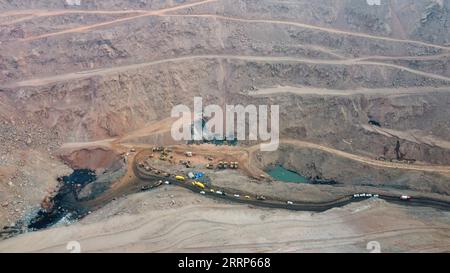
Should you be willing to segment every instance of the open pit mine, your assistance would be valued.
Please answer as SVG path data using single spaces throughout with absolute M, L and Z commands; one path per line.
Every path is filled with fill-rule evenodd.
M 378 252 L 450 252 L 450 0 L 321 0 L 317 1 L 301 0 L 0 0 L 0 252 L 70 252 L 75 244 L 81 252 L 368 252 L 376 246 Z M 195 98 L 201 98 L 203 107 L 196 111 Z M 229 115 L 229 105 L 242 110 Z M 263 149 L 268 142 L 276 143 L 271 149 Z M 174 132 L 182 132 L 184 137 L 174 137 Z

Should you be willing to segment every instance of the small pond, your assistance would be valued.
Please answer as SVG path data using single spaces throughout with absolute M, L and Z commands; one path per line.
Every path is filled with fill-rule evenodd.
M 267 170 L 267 173 L 273 178 L 277 180 L 285 182 L 298 183 L 308 183 L 308 178 L 305 177 L 293 171 L 289 170 L 285 168 L 281 165 L 277 165 L 273 167 L 272 167 Z

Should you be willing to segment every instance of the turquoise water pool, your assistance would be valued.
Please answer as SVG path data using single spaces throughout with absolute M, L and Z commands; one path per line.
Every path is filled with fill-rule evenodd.
M 273 178 L 277 180 L 285 182 L 298 183 L 307 183 L 309 179 L 295 172 L 289 170 L 285 168 L 281 165 L 277 165 L 269 169 L 267 173 Z

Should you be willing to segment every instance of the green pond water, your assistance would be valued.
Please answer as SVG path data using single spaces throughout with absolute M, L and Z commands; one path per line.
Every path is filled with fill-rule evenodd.
M 308 179 L 305 177 L 295 172 L 289 170 L 280 165 L 278 165 L 274 167 L 269 169 L 267 173 L 273 178 L 277 180 L 285 182 L 300 183 L 307 183 Z

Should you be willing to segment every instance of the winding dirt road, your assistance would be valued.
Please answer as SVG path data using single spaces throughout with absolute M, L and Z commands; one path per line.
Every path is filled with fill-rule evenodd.
M 173 62 L 177 62 L 193 60 L 208 59 L 236 60 L 271 63 L 272 62 L 288 62 L 312 64 L 335 65 L 358 65 L 381 66 L 402 70 L 421 76 L 449 82 L 450 85 L 450 78 L 440 75 L 424 72 L 401 66 L 392 64 L 364 61 L 360 61 L 357 59 L 333 60 L 307 59 L 303 58 L 287 57 L 252 56 L 226 55 L 192 55 L 147 62 L 143 63 L 119 66 L 109 68 L 81 71 L 47 77 L 41 77 L 37 79 L 31 79 L 7 84 L 2 87 L 5 88 L 9 88 L 31 86 L 40 86 L 58 82 L 104 75 L 137 69 L 149 66 Z
M 193 185 L 188 181 L 179 181 L 173 178 L 159 177 L 147 172 L 138 166 L 136 159 L 140 157 L 137 153 L 132 162 L 132 169 L 135 176 L 142 180 L 156 181 L 159 179 L 168 180 L 171 184 L 185 188 L 197 193 L 204 191 L 203 195 L 228 201 L 234 203 L 238 203 L 252 205 L 260 207 L 284 209 L 299 211 L 313 211 L 322 212 L 337 207 L 341 207 L 356 202 L 362 201 L 369 197 L 356 198 L 351 194 L 332 200 L 320 202 L 303 202 L 297 201 L 292 204 L 287 204 L 285 200 L 269 200 L 263 201 L 252 198 L 237 197 L 230 193 L 226 194 L 224 190 L 216 187 L 216 192 L 213 192 L 208 189 L 201 189 Z M 399 196 L 389 195 L 379 195 L 378 198 L 401 205 L 426 206 L 446 210 L 450 209 L 450 203 L 446 201 L 437 199 L 418 197 L 405 201 L 400 200 Z M 240 196 L 251 195 L 250 193 L 240 192 Z M 218 190 L 224 194 L 217 194 Z
M 26 11 L 25 14 L 36 14 L 40 16 L 48 16 L 59 15 L 67 13 L 90 13 L 109 14 L 132 13 L 140 13 L 140 14 L 128 17 L 95 24 L 88 25 L 51 33 L 26 38 L 21 41 L 30 41 L 43 38 L 71 33 L 84 32 L 93 29 L 119 23 L 144 17 L 153 16 L 191 17 L 204 18 L 212 18 L 214 19 L 252 23 L 280 24 L 293 26 L 335 34 L 352 36 L 393 42 L 407 43 L 436 48 L 446 51 L 450 51 L 450 47 L 448 47 L 420 41 L 404 39 L 398 39 L 389 37 L 372 35 L 364 33 L 346 31 L 296 22 L 289 21 L 262 19 L 250 19 L 238 18 L 226 16 L 210 14 L 167 14 L 167 13 L 218 1 L 219 0 L 205 0 L 199 2 L 191 3 L 163 9 L 151 11 L 136 10 L 122 11 L 51 11 L 47 12 L 37 11 Z
M 167 16 L 196 17 L 211 18 L 223 20 L 243 22 L 250 23 L 256 23 L 279 24 L 288 25 L 314 30 L 326 32 L 334 34 L 346 35 L 351 36 L 388 41 L 393 42 L 407 43 L 430 47 L 438 48 L 446 51 L 450 51 L 450 47 L 443 46 L 424 42 L 415 40 L 402 39 L 398 39 L 389 37 L 372 35 L 364 33 L 346 31 L 324 27 L 316 26 L 308 24 L 301 23 L 289 21 L 276 20 L 262 19 L 247 19 L 225 16 L 208 14 L 186 15 L 164 15 Z
M 206 0 L 202 1 L 188 4 L 185 4 L 173 7 L 156 10 L 152 11 L 140 12 L 141 14 L 136 15 L 105 22 L 88 25 L 69 29 L 61 31 L 43 34 L 41 35 L 28 37 L 20 40 L 26 42 L 46 38 L 48 37 L 61 35 L 71 33 L 76 33 L 88 31 L 93 29 L 110 25 L 124 22 L 144 17 L 162 15 L 165 13 L 182 9 L 193 7 L 200 5 L 218 1 L 216 0 Z

